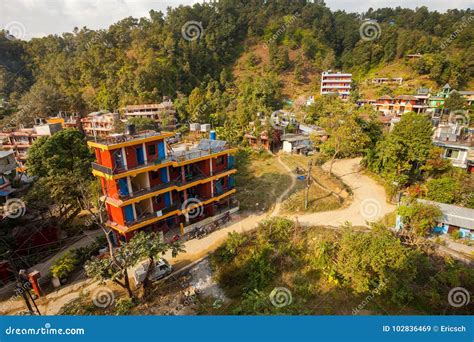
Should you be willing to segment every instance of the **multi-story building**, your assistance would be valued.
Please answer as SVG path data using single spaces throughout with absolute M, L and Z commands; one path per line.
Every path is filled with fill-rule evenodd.
M 85 134 L 89 136 L 100 137 L 106 137 L 113 133 L 114 129 L 114 125 L 117 120 L 120 120 L 120 115 L 117 113 L 111 113 L 107 111 L 100 111 L 88 114 L 87 117 L 81 119 L 82 127 Z
M 399 77 L 395 78 L 376 78 L 372 79 L 372 84 L 380 85 L 385 84 L 397 84 L 401 85 L 403 82 L 403 78 Z
M 176 125 L 176 111 L 174 107 L 173 102 L 169 99 L 164 99 L 166 100 L 159 104 L 130 105 L 125 107 L 125 117 L 128 119 L 138 117 L 153 119 L 160 127 L 165 128 L 174 128 Z
M 0 147 L 4 150 L 13 150 L 15 154 L 15 157 L 19 167 L 24 168 L 28 151 L 36 139 L 42 136 L 50 136 L 63 129 L 60 123 L 54 123 L 52 124 L 45 124 L 37 125 L 32 128 L 26 128 L 15 130 L 0 132 Z
M 64 129 L 68 128 L 72 128 L 76 129 L 79 128 L 80 124 L 80 118 L 78 113 L 61 112 L 60 111 L 56 117 L 51 117 L 47 119 L 47 123 L 60 123 Z
M 232 196 L 236 192 L 232 175 L 236 173 L 233 154 L 238 150 L 229 148 L 224 141 L 203 139 L 197 146 L 184 145 L 169 147 L 165 140 L 174 134 L 149 132 L 147 134 L 125 135 L 120 138 L 112 138 L 99 142 L 88 142 L 89 146 L 95 149 L 96 161 L 92 166 L 94 175 L 100 178 L 108 217 L 107 225 L 113 229 L 116 238 L 126 242 L 138 231 L 143 229 L 166 232 L 179 229 L 181 234 L 187 233 L 192 225 L 205 219 L 209 220 L 236 207 Z
M 433 143 L 443 149 L 443 158 L 450 160 L 453 166 L 465 169 L 470 173 L 474 173 L 474 142 L 472 138 L 472 134 L 469 128 L 456 124 L 451 123 L 447 124 L 443 124 L 438 126 L 435 130 L 433 138 Z
M 321 95 L 333 94 L 337 94 L 343 99 L 347 99 L 350 95 L 352 80 L 352 74 L 348 73 L 344 73 L 328 71 L 322 72 L 321 83 Z
M 463 96 L 466 101 L 467 106 L 472 106 L 474 103 L 474 91 L 459 91 L 459 94 Z
M 383 95 L 385 96 L 380 97 L 374 105 L 377 110 L 381 112 L 385 115 L 393 115 L 398 116 L 408 112 L 424 113 L 428 108 L 425 100 L 423 96 L 401 95 L 394 97 L 394 98 L 388 95 Z

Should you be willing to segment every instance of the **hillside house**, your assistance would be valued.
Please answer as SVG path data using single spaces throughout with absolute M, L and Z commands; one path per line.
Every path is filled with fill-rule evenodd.
M 15 153 L 15 158 L 20 168 L 24 168 L 28 151 L 36 139 L 42 136 L 50 136 L 63 129 L 60 123 L 55 123 L 53 124 L 45 124 L 37 125 L 32 128 L 25 128 L 14 130 L 0 132 L 0 147 L 4 150 L 11 150 Z
M 442 217 L 438 220 L 438 224 L 433 229 L 433 233 L 444 234 L 450 234 L 454 232 L 459 232 L 460 237 L 474 240 L 474 209 L 471 209 L 463 207 L 420 199 L 419 202 L 438 206 L 442 213 Z
M 175 128 L 177 123 L 176 114 L 176 110 L 174 107 L 173 103 L 170 99 L 166 98 L 162 103 L 156 104 L 129 105 L 124 108 L 125 114 L 126 119 L 135 118 L 146 118 L 154 120 L 160 127 L 170 129 Z
M 474 173 L 474 145 L 472 137 L 472 131 L 468 128 L 458 124 L 449 123 L 447 124 L 440 124 L 435 130 L 433 137 L 433 143 L 437 146 L 443 148 L 443 157 L 450 160 L 452 162 L 453 166 L 465 169 L 470 173 Z
M 336 94 L 344 100 L 349 98 L 350 93 L 352 85 L 352 74 L 349 73 L 333 72 L 330 70 L 322 72 L 321 81 L 321 89 L 320 91 L 321 95 Z

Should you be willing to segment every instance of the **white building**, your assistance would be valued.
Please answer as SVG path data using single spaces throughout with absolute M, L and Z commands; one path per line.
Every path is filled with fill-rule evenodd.
M 350 94 L 352 82 L 352 74 L 348 73 L 334 72 L 330 71 L 326 71 L 322 73 L 321 82 L 321 95 L 333 94 L 337 94 L 343 99 L 347 99 Z

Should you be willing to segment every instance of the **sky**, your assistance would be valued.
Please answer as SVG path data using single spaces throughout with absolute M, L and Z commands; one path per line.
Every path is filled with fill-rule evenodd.
M 175 7 L 181 5 L 190 5 L 194 3 L 204 1 L 188 0 L 12 0 L 0 0 L 0 28 L 5 29 L 18 38 L 29 40 L 33 37 L 39 37 L 51 34 L 59 34 L 63 32 L 71 32 L 73 28 L 86 26 L 91 29 L 106 28 L 110 25 L 126 17 L 132 16 L 137 18 L 147 16 L 150 9 L 165 11 L 168 6 Z M 460 9 L 473 8 L 474 0 L 349 0 L 325 0 L 327 6 L 333 10 L 343 9 L 349 12 L 363 12 L 370 8 L 389 7 L 401 7 L 414 8 L 426 5 L 430 10 L 444 11 L 455 8 Z

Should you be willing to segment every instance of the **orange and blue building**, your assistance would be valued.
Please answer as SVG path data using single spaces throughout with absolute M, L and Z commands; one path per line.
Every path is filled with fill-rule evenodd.
M 179 227 L 182 233 L 183 228 L 205 219 L 214 217 L 236 206 L 236 202 L 233 197 L 236 191 L 233 175 L 237 172 L 234 163 L 234 154 L 238 151 L 230 147 L 223 141 L 205 139 L 197 145 L 168 146 L 166 139 L 175 134 L 166 132 L 148 132 L 143 134 L 127 135 L 116 137 L 110 137 L 102 141 L 91 141 L 87 143 L 95 152 L 96 162 L 92 164 L 93 174 L 100 179 L 103 195 L 108 216 L 107 225 L 112 229 L 117 240 L 128 241 L 137 231 L 144 230 L 166 232 Z M 188 211 L 198 207 L 199 216 L 188 215 Z M 193 203 L 193 208 L 186 204 Z

